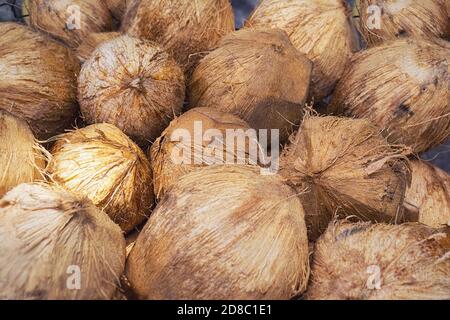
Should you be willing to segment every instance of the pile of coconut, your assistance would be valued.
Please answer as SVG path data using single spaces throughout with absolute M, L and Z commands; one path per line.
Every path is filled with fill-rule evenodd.
M 23 2 L 24 23 L 0 23 L 0 299 L 169 299 L 173 300 L 406 299 L 450 299 L 450 174 L 424 160 L 422 155 L 450 138 L 450 10 L 443 0 L 357 0 L 353 8 L 343 0 L 261 0 L 241 30 L 236 30 L 230 0 L 28 0 Z

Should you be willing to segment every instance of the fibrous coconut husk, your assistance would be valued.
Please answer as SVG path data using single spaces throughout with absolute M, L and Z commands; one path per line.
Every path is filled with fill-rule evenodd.
M 218 48 L 204 58 L 194 72 L 189 87 L 189 95 L 191 106 L 215 108 L 221 111 L 232 113 L 247 121 L 253 129 L 280 129 L 280 139 L 283 143 L 293 131 L 294 126 L 298 125 L 303 115 L 303 110 L 308 94 L 312 68 L 312 62 L 295 49 L 285 32 L 279 29 L 255 30 L 247 30 L 243 29 L 225 37 L 221 41 Z
M 74 48 L 78 47 L 89 33 L 107 32 L 112 30 L 112 16 L 103 0 L 28 0 L 29 22 L 30 26 L 55 38 Z
M 440 231 L 421 224 L 406 224 L 397 226 L 382 224 L 336 222 L 330 225 L 327 231 L 316 244 L 312 267 L 312 277 L 307 294 L 307 298 L 314 300 L 330 299 L 335 300 L 427 300 L 432 299 L 445 300 L 450 299 L 450 234 L 444 230 Z
M 138 39 L 127 36 L 122 36 L 101 44 L 84 64 L 79 77 L 78 94 L 82 114 L 87 123 L 110 123 L 115 125 L 139 144 L 146 145 L 158 138 L 164 129 L 175 116 L 181 113 L 185 96 L 185 84 L 182 70 L 170 56 L 160 47 L 152 42 Z
M 122 23 L 122 30 L 135 37 L 153 40 L 160 44 L 170 53 L 185 71 L 188 77 L 198 62 L 209 50 L 213 49 L 221 38 L 234 30 L 234 14 L 229 0 L 131 0 Z
M 263 176 L 255 167 L 235 166 L 217 166 L 203 168 L 185 175 L 167 192 L 141 233 L 128 259 L 126 273 L 134 290 L 141 299 L 289 299 L 304 291 L 306 287 L 309 273 L 308 244 L 302 206 L 292 189 L 283 184 L 278 176 Z
M 37 184 L 22 184 L 5 195 L 0 201 L 0 293 L 0 299 L 35 299 L 39 300 L 92 299 L 110 299 L 118 286 L 125 264 L 125 241 L 120 229 L 102 212 L 87 199 L 79 197 L 60 188 Z
M 368 46 L 373 46 L 378 45 L 386 41 L 404 37 L 421 37 L 426 39 L 430 39 L 436 37 L 445 37 L 449 23 L 445 8 L 445 10 L 443 0 L 358 0 L 360 9 L 360 30 L 363 37 Z
M 367 118 L 373 123 L 386 130 L 390 142 L 397 144 L 405 144 L 411 147 L 415 152 L 420 153 L 444 142 L 450 135 L 450 46 L 444 41 L 429 42 L 420 40 L 401 39 L 367 50 L 355 56 L 349 69 L 342 78 L 338 85 L 330 107 L 329 112 L 336 114 L 343 114 L 360 118 Z
M 131 3 L 131 0 L 104 0 L 107 6 L 114 18 L 120 21 L 122 20 L 127 8 L 128 4 Z
M 91 55 L 99 45 L 103 43 L 113 39 L 121 35 L 120 33 L 116 32 L 105 32 L 103 33 L 92 33 L 87 36 L 76 50 L 77 55 L 80 61 L 84 62 L 89 59 Z
M 351 10 L 345 1 L 341 0 L 262 0 L 246 23 L 246 27 L 258 28 L 263 27 L 280 28 L 286 31 L 295 47 L 313 61 L 314 65 L 312 76 L 311 93 L 317 102 L 331 94 L 338 80 L 346 69 L 353 53 L 359 50 L 359 45 L 356 32 L 351 19 Z
M 0 23 L 0 109 L 5 110 L 18 117 L 22 118 L 27 121 L 38 139 L 46 139 L 63 131 L 71 126 L 79 112 L 76 100 L 76 80 L 79 70 L 79 62 L 70 50 L 44 36 L 32 31 L 27 27 L 13 23 Z
M 366 120 L 331 117 L 312 117 L 308 115 L 304 120 L 302 126 L 290 145 L 283 152 L 280 159 L 280 174 L 285 178 L 287 183 L 295 188 L 300 196 L 306 213 L 306 220 L 311 241 L 315 240 L 327 227 L 330 221 L 336 216 L 355 216 L 366 221 L 389 222 L 402 222 L 404 219 L 402 206 L 407 185 L 410 181 L 410 175 L 405 158 L 405 150 L 401 147 L 390 146 L 381 135 L 379 129 Z
M 115 222 L 127 233 L 146 219 L 150 214 L 154 198 L 150 163 L 140 148 L 118 129 L 112 125 L 106 124 L 96 124 L 59 136 L 51 151 L 52 157 L 48 170 L 52 180 L 66 188 L 74 192 L 85 196 L 92 200 L 94 204 L 105 211 L 110 217 Z

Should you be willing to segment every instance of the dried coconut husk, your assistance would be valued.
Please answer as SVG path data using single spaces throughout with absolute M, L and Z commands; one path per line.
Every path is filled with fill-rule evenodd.
M 61 132 L 65 129 L 70 128 L 79 112 L 76 100 L 76 79 L 80 67 L 78 61 L 69 49 L 35 32 L 24 26 L 14 23 L 0 23 L 0 109 L 5 110 L 18 117 L 22 118 L 27 121 L 38 139 L 46 139 Z
M 55 38 L 74 48 L 78 47 L 89 33 L 107 32 L 112 30 L 112 16 L 103 0 L 28 0 L 29 22 L 30 26 Z
M 92 33 L 87 36 L 76 50 L 77 55 L 80 61 L 84 62 L 89 59 L 91 55 L 99 45 L 103 43 L 113 39 L 121 35 L 120 33 L 116 32 L 105 32 L 103 33 Z
M 288 35 L 294 46 L 308 57 L 314 64 L 311 87 L 311 93 L 317 102 L 331 94 L 338 80 L 346 69 L 353 53 L 359 50 L 357 34 L 351 20 L 352 12 L 345 0 L 262 0 L 246 23 L 246 27 L 256 28 L 267 27 L 283 29 Z
M 128 232 L 145 220 L 150 214 L 154 198 L 153 191 L 151 167 L 149 161 L 139 147 L 117 128 L 108 124 L 96 124 L 59 136 L 51 151 L 52 157 L 48 171 L 52 180 L 75 193 L 85 196 L 92 200 L 94 204 L 105 211 L 113 221 L 117 223 L 124 231 Z
M 443 40 L 430 42 L 421 40 L 401 39 L 364 51 L 353 58 L 352 64 L 339 83 L 329 109 L 330 113 L 339 114 L 368 119 L 373 123 L 386 130 L 389 141 L 396 144 L 405 144 L 409 146 L 418 154 L 444 142 L 450 135 L 450 45 Z
M 222 39 L 218 48 L 204 58 L 194 72 L 189 87 L 189 95 L 191 106 L 215 108 L 221 111 L 234 114 L 246 121 L 253 129 L 280 129 L 280 142 L 285 142 L 303 116 L 303 110 L 309 91 L 312 67 L 312 63 L 292 45 L 286 33 L 280 29 L 254 30 L 248 30 L 244 29 L 231 34 Z
M 131 0 L 122 23 L 122 30 L 135 37 L 153 40 L 160 44 L 171 54 L 184 70 L 188 77 L 199 61 L 209 50 L 213 49 L 221 38 L 234 30 L 234 14 L 229 0 Z
M 81 299 L 111 299 L 119 283 L 119 278 L 125 267 L 125 241 L 120 229 L 102 212 L 87 199 L 77 196 L 58 187 L 38 184 L 22 184 L 5 195 L 0 201 L 0 293 L 0 299 L 26 299 L 49 300 Z M 77 287 L 77 278 L 81 285 Z
M 407 190 L 405 200 L 405 207 L 408 213 L 418 221 L 429 226 L 438 228 L 444 225 L 450 225 L 450 175 L 436 167 L 423 161 L 411 161 L 412 177 L 412 181 L 411 185 Z
M 79 77 L 78 94 L 81 111 L 85 120 L 88 124 L 97 123 L 109 123 L 115 125 L 139 144 L 146 145 L 158 138 L 164 129 L 175 116 L 181 113 L 185 96 L 185 85 L 183 72 L 173 59 L 159 46 L 155 43 L 126 36 L 122 36 L 101 44 L 84 64 Z
M 128 4 L 131 3 L 131 0 L 104 0 L 107 6 L 114 18 L 120 21 L 122 20 L 127 8 Z
M 421 37 L 427 39 L 431 39 L 437 37 L 444 37 L 450 24 L 444 6 L 443 0 L 359 0 L 360 22 L 360 31 L 365 41 L 369 47 L 375 46 L 387 41 L 405 37 Z
M 330 221 L 336 216 L 355 216 L 366 221 L 389 222 L 395 223 L 404 221 L 403 210 L 403 202 L 406 188 L 411 179 L 406 161 L 404 148 L 391 146 L 381 135 L 379 129 L 366 120 L 331 117 L 312 117 L 306 116 L 298 133 L 284 151 L 280 159 L 280 173 L 285 179 L 287 183 L 296 189 L 305 208 L 306 218 L 310 240 L 315 240 L 327 227 Z
M 306 298 L 313 300 L 409 300 L 450 299 L 450 234 L 444 230 L 440 231 L 421 224 L 406 224 L 397 226 L 382 224 L 335 222 L 329 226 L 327 231 L 316 244 L 312 267 L 312 277 Z
M 308 243 L 302 205 L 291 188 L 283 184 L 278 176 L 262 176 L 257 168 L 241 166 L 217 166 L 203 168 L 185 175 L 167 192 L 141 233 L 128 259 L 126 273 L 134 290 L 141 299 L 221 299 L 289 299 L 305 291 L 309 274 Z

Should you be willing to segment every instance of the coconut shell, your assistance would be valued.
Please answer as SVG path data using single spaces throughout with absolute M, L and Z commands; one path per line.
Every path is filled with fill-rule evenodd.
M 355 216 L 366 221 L 389 222 L 402 222 L 404 219 L 402 206 L 407 185 L 410 181 L 409 169 L 405 160 L 404 149 L 391 146 L 381 135 L 378 129 L 367 121 L 333 117 L 316 117 L 306 116 L 300 130 L 291 143 L 283 152 L 280 158 L 280 174 L 285 178 L 287 183 L 296 189 L 305 208 L 307 225 L 311 240 L 315 240 L 327 227 L 330 221 L 336 216 Z
M 261 28 L 280 28 L 286 32 L 295 47 L 313 61 L 314 65 L 312 76 L 311 93 L 317 102 L 331 94 L 338 80 L 346 69 L 353 53 L 359 50 L 357 34 L 351 20 L 352 13 L 345 1 L 339 0 L 262 0 L 246 23 L 246 27 Z
M 122 30 L 135 37 L 153 40 L 160 44 L 170 53 L 183 68 L 188 76 L 206 52 L 214 48 L 221 38 L 234 30 L 234 14 L 229 0 L 131 0 L 122 23 Z
M 114 18 L 120 21 L 122 20 L 125 14 L 128 4 L 132 1 L 130 0 L 104 0 L 107 6 Z
M 125 240 L 119 227 L 112 223 L 109 218 L 88 200 L 56 187 L 37 184 L 22 184 L 5 195 L 0 201 L 0 293 L 0 299 L 64 300 L 69 299 L 110 299 L 116 290 L 125 265 Z M 81 285 L 77 289 L 77 282 Z
M 404 39 L 388 43 L 365 51 L 355 56 L 349 69 L 344 75 L 338 85 L 329 110 L 332 114 L 344 114 L 349 116 L 368 119 L 373 123 L 386 130 L 386 134 L 391 143 L 408 145 L 417 153 L 423 152 L 446 141 L 450 134 L 450 46 L 443 41 L 439 42 L 429 42 L 420 40 Z
M 424 161 L 411 161 L 412 177 L 412 181 L 411 186 L 407 189 L 405 201 L 405 207 L 411 216 L 416 218 L 420 222 L 429 226 L 437 228 L 446 225 L 450 226 L 450 175 L 438 168 Z
M 111 219 L 115 222 L 126 232 L 130 231 L 142 222 L 149 216 L 153 202 L 153 189 L 150 163 L 140 148 L 118 129 L 112 125 L 106 124 L 97 124 L 65 134 L 59 137 L 51 151 L 53 157 L 48 170 L 53 181 L 78 194 L 88 197 L 96 205 L 107 213 Z
M 444 37 L 447 31 L 449 25 L 449 21 L 446 12 L 443 8 L 445 0 L 376 0 L 359 0 L 360 4 L 360 29 L 363 37 L 368 46 L 375 46 L 387 41 L 405 37 L 421 37 L 427 39 L 431 39 L 435 37 Z M 374 9 L 370 10 L 371 6 L 375 6 Z
M 247 121 L 253 129 L 280 129 L 280 139 L 283 143 L 294 130 L 294 126 L 299 124 L 303 114 L 303 109 L 308 95 L 312 68 L 312 62 L 295 49 L 284 31 L 277 29 L 265 30 L 241 30 L 227 36 L 222 39 L 218 48 L 204 58 L 194 72 L 189 87 L 190 106 L 215 108 L 221 111 L 232 113 Z
M 79 72 L 79 62 L 70 50 L 44 36 L 32 31 L 27 27 L 13 23 L 0 23 L 0 109 L 5 110 L 18 117 L 22 118 L 28 122 L 38 139 L 46 139 L 61 132 L 65 129 L 70 128 L 79 112 L 76 100 L 76 78 Z
M 98 46 L 104 42 L 106 42 L 120 36 L 120 33 L 116 32 L 106 32 L 104 33 L 92 33 L 87 36 L 83 41 L 76 51 L 78 57 L 81 62 L 86 62 Z
M 30 26 L 55 38 L 74 48 L 78 47 L 86 37 L 91 33 L 106 32 L 112 30 L 112 16 L 103 0 L 28 0 L 29 22 Z
M 185 96 L 185 84 L 182 70 L 170 56 L 160 47 L 152 42 L 138 39 L 127 36 L 122 36 L 102 44 L 84 64 L 79 77 L 78 94 L 81 111 L 85 120 L 88 124 L 99 123 L 109 123 L 115 125 L 139 144 L 146 145 L 158 138 L 164 129 L 175 116 L 181 113 Z
M 406 224 L 397 226 L 382 224 L 336 222 L 330 225 L 327 231 L 316 244 L 312 267 L 312 278 L 306 297 L 313 300 L 426 300 L 432 299 L 441 300 L 450 300 L 450 233 L 438 230 L 419 224 Z
M 290 299 L 305 290 L 309 274 L 308 245 L 302 205 L 291 189 L 282 183 L 278 176 L 263 176 L 257 168 L 241 166 L 217 166 L 203 168 L 185 175 L 167 192 L 139 236 L 127 262 L 126 274 L 135 292 L 143 299 L 173 299 L 177 300 L 230 299 L 256 300 L 263 299 Z

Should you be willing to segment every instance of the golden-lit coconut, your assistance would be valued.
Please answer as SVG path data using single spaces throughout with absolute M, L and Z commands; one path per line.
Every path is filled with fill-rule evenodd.
M 374 46 L 386 41 L 392 40 L 403 37 L 420 37 L 428 39 L 436 37 L 445 37 L 449 23 L 448 17 L 444 8 L 445 4 L 442 2 L 447 0 L 359 0 L 360 22 L 360 29 L 363 37 L 368 46 Z
M 415 220 L 432 227 L 438 228 L 444 225 L 450 225 L 450 175 L 438 168 L 424 161 L 411 161 L 412 177 L 412 181 L 411 185 L 407 190 L 405 200 L 405 207 L 407 211 Z
M 450 135 L 450 46 L 443 41 L 439 42 L 432 42 L 408 39 L 403 39 L 387 43 L 367 50 L 355 56 L 349 69 L 342 78 L 337 87 L 329 112 L 336 114 L 344 114 L 349 116 L 368 119 L 373 123 L 386 130 L 389 141 L 396 144 L 405 144 L 411 147 L 418 153 L 423 152 L 445 141 Z
M 146 145 L 158 138 L 164 129 L 175 116 L 181 113 L 185 96 L 185 85 L 183 72 L 173 59 L 160 47 L 152 42 L 138 39 L 127 36 L 121 36 L 99 46 L 84 64 L 79 77 L 78 94 L 81 111 L 87 123 L 110 123 L 115 125 L 139 144 Z
M 142 222 L 150 215 L 154 197 L 153 190 L 151 168 L 149 161 L 139 147 L 117 128 L 108 124 L 97 124 L 65 134 L 59 137 L 51 151 L 53 156 L 48 170 L 52 180 L 66 188 L 74 192 L 85 196 L 92 200 L 94 204 L 105 211 L 110 217 L 115 222 L 126 232 L 130 231 Z
M 446 300 L 450 299 L 450 234 L 444 230 L 437 230 L 421 224 L 407 224 L 395 226 L 383 224 L 335 222 L 329 226 L 327 231 L 316 244 L 312 266 L 312 277 L 306 298 L 313 300 L 427 300 L 431 299 Z
M 152 40 L 162 45 L 177 61 L 181 65 L 188 76 L 201 58 L 210 50 L 214 48 L 221 38 L 234 30 L 234 17 L 232 8 L 229 0 L 131 0 L 122 23 L 122 30 L 135 37 Z
M 87 36 L 76 50 L 77 55 L 80 61 L 83 62 L 89 59 L 89 58 L 98 46 L 104 42 L 109 41 L 121 35 L 117 32 L 105 32 L 103 33 L 92 33 Z
M 38 139 L 46 139 L 71 127 L 79 111 L 76 101 L 76 78 L 79 72 L 79 62 L 69 49 L 21 25 L 13 23 L 0 23 L 0 109 L 6 110 L 16 116 L 22 118 L 28 122 Z
M 246 23 L 246 27 L 256 28 L 265 27 L 280 28 L 286 31 L 295 47 L 313 61 L 314 65 L 312 76 L 311 93 L 317 102 L 331 94 L 337 82 L 347 67 L 353 53 L 359 50 L 357 34 L 351 20 L 351 10 L 344 0 L 262 0 Z
M 120 21 L 122 20 L 127 8 L 127 5 L 132 2 L 130 1 L 132 0 L 104 0 L 107 6 L 114 18 Z
M 22 184 L 9 192 L 0 201 L 0 299 L 52 300 L 81 299 L 110 299 L 116 290 L 125 265 L 125 240 L 119 227 L 109 220 L 108 216 L 95 207 L 89 200 L 77 196 L 58 187 L 41 184 Z
M 255 167 L 237 166 L 216 166 L 203 168 L 185 175 L 166 193 L 139 236 L 127 262 L 126 275 L 138 297 L 146 299 L 256 299 L 289 299 L 303 292 L 306 288 L 309 274 L 308 243 L 302 205 L 291 188 L 283 184 L 278 176 L 263 176 Z
M 313 117 L 307 116 L 304 120 L 300 130 L 292 142 L 284 151 L 280 159 L 280 173 L 285 179 L 288 184 L 295 188 L 301 198 L 306 214 L 306 220 L 311 241 L 315 239 L 327 228 L 330 221 L 336 216 L 355 216 L 366 221 L 389 222 L 400 222 L 404 221 L 403 210 L 403 202 L 407 185 L 410 181 L 410 175 L 405 159 L 405 150 L 400 147 L 393 147 L 381 136 L 379 129 L 366 120 L 331 117 Z
M 82 42 L 86 36 L 92 33 L 104 32 L 112 30 L 112 16 L 103 0 L 28 0 L 29 22 L 30 26 L 55 38 L 74 48 L 78 47 Z
M 221 111 L 232 113 L 247 121 L 252 128 L 259 129 L 280 129 L 281 142 L 286 141 L 290 134 L 294 131 L 293 127 L 299 124 L 303 114 L 303 110 L 309 91 L 312 67 L 311 61 L 295 49 L 285 32 L 279 29 L 255 30 L 248 30 L 244 29 L 229 35 L 222 39 L 219 48 L 213 51 L 203 59 L 193 73 L 189 88 L 190 106 L 215 108 Z

